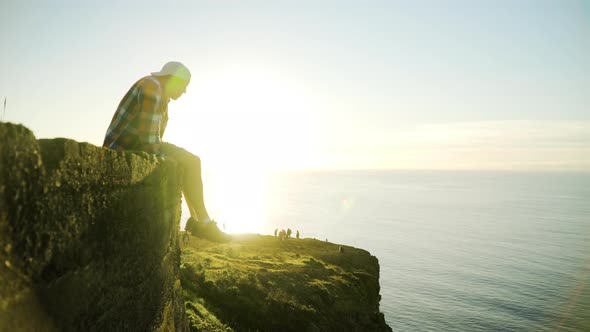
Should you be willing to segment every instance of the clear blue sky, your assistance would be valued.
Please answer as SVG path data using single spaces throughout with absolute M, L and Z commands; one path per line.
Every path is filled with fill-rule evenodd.
M 67 137 L 100 145 L 109 121 L 121 97 L 135 80 L 159 69 L 167 60 L 182 60 L 191 70 L 194 76 L 186 95 L 170 104 L 170 122 L 165 139 L 186 147 L 217 165 L 231 163 L 249 156 L 275 168 L 341 168 L 590 170 L 590 1 L 175 1 L 141 2 L 119 1 L 5 1 L 0 3 L 0 97 L 7 97 L 6 121 L 21 123 L 33 130 L 38 137 Z

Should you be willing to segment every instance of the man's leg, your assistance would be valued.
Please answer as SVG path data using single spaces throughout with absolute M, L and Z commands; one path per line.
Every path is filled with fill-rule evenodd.
M 184 171 L 183 184 L 183 193 L 191 214 L 191 217 L 187 222 L 185 229 L 191 231 L 193 235 L 213 241 L 220 242 L 230 242 L 232 237 L 220 231 L 216 223 L 211 220 L 205 207 L 203 191 L 203 184 L 201 176 L 201 163 L 200 158 L 185 150 L 168 143 L 163 143 L 161 148 L 164 155 L 176 160 L 180 164 Z
M 200 221 L 210 221 L 210 218 L 206 209 L 204 201 L 203 184 L 201 174 L 201 162 L 199 157 L 192 155 L 184 161 L 183 166 L 184 170 L 183 193 L 191 214 L 194 218 L 196 214 L 196 219 Z
M 191 215 L 195 220 L 204 221 L 209 221 L 210 219 L 204 203 L 203 184 L 201 174 L 201 162 L 199 157 L 181 148 L 169 143 L 162 143 L 161 148 L 161 152 L 166 156 L 175 159 L 183 169 L 184 174 L 183 179 L 182 190 Z

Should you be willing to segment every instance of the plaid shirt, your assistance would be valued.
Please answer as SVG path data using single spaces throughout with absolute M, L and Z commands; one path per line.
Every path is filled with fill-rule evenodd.
M 167 107 L 169 100 L 162 100 L 162 88 L 159 81 L 153 76 L 145 76 L 134 84 L 120 102 L 105 136 L 103 146 L 109 148 L 117 150 L 139 150 L 151 153 L 158 153 L 160 146 L 162 137 L 166 127 L 168 119 Z

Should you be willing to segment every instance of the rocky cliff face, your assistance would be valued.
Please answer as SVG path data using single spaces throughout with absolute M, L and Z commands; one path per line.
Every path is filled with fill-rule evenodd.
M 37 140 L 29 130 L 19 125 L 0 123 L 0 331 L 113 331 L 188 330 L 179 276 L 180 256 L 177 233 L 180 214 L 180 175 L 174 162 L 162 161 L 143 153 L 121 153 L 65 139 Z

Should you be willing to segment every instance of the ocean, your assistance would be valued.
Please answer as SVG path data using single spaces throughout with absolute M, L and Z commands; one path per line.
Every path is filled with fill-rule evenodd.
M 241 202 L 256 207 L 252 210 L 243 210 L 224 215 L 228 224 L 243 215 L 255 215 L 263 232 L 270 235 L 275 228 L 299 230 L 302 236 L 363 248 L 378 258 L 380 263 L 381 309 L 388 324 L 396 331 L 590 331 L 590 179 L 590 173 L 520 172 L 390 171 L 318 171 L 276 173 L 258 184 L 264 190 L 252 190 L 252 184 L 244 191 L 252 194 Z

